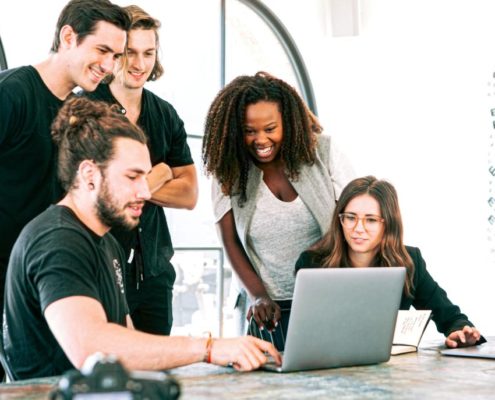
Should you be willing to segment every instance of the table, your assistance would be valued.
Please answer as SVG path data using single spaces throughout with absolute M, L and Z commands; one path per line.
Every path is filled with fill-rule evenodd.
M 495 399 L 495 360 L 475 359 L 442 356 L 439 352 L 440 346 L 437 342 L 422 345 L 418 352 L 394 356 L 388 362 L 375 365 L 300 372 L 283 374 L 260 371 L 249 373 L 240 373 L 232 369 L 203 364 L 198 364 L 174 369 L 170 371 L 181 383 L 182 391 L 181 399 L 237 399 L 312 399 L 420 399 Z M 46 399 L 48 393 L 56 382 L 56 378 L 39 379 L 0 385 L 0 400 L 9 399 Z M 495 340 L 494 336 L 488 340 Z

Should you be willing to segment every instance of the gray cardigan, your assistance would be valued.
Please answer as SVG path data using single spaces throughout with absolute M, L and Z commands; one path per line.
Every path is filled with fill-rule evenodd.
M 328 230 L 335 207 L 335 203 L 343 188 L 349 181 L 355 177 L 353 169 L 345 156 L 336 149 L 330 137 L 326 135 L 318 135 L 317 156 L 314 165 L 303 165 L 300 170 L 300 174 L 298 180 L 291 180 L 292 185 L 317 222 L 322 235 Z M 246 191 L 247 199 L 242 208 L 238 204 L 238 196 L 228 197 L 223 194 L 217 180 L 214 179 L 212 187 L 212 200 L 215 218 L 216 223 L 232 208 L 233 212 L 237 233 L 255 270 L 259 269 L 255 262 L 255 258 L 250 253 L 247 244 L 247 234 L 255 206 L 258 192 L 263 176 L 263 172 L 252 164 L 249 171 Z

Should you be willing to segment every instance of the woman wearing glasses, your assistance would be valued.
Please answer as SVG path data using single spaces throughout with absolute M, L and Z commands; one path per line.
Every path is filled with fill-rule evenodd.
M 446 336 L 445 344 L 449 347 L 466 346 L 478 344 L 484 341 L 479 332 L 457 306 L 451 303 L 446 293 L 428 273 L 425 262 L 418 248 L 403 245 L 403 228 L 396 190 L 390 183 L 370 176 L 353 180 L 344 188 L 333 215 L 330 229 L 318 243 L 301 254 L 296 264 L 296 272 L 302 268 L 322 267 L 326 268 L 351 267 L 382 267 L 405 266 L 407 271 L 405 284 L 400 309 L 409 309 L 412 305 L 417 309 L 432 309 L 432 317 L 439 331 Z

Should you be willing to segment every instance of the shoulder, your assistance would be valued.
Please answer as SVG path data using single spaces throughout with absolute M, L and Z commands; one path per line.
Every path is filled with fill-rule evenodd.
M 87 230 L 83 227 L 81 222 L 75 217 L 71 210 L 62 206 L 53 205 L 29 222 L 25 229 L 26 234 L 31 236 L 34 235 L 42 238 L 51 236 L 64 237 L 63 243 L 68 243 L 70 238 L 74 236 L 88 236 L 89 234 Z
M 70 254 L 75 254 L 78 260 L 89 257 L 95 247 L 90 234 L 81 224 L 76 217 L 71 215 L 69 210 L 64 207 L 58 206 L 51 206 L 28 223 L 22 231 L 15 244 L 12 253 L 12 258 L 19 259 L 19 255 L 29 266 L 28 269 L 36 269 L 41 268 L 44 264 L 39 261 L 41 260 L 66 257 Z
M 0 72 L 0 82 L 3 86 L 5 84 L 16 83 L 22 83 L 25 78 L 31 78 L 36 77 L 36 70 L 31 66 L 23 66 L 21 67 L 13 68 Z
M 416 260 L 418 260 L 422 259 L 422 257 L 420 249 L 417 247 L 409 246 L 405 246 L 406 248 L 406 250 L 415 263 L 416 265 Z
M 413 262 L 414 266 L 414 272 L 415 278 L 416 280 L 423 276 L 424 276 L 426 269 L 426 263 L 423 257 L 419 248 L 410 246 L 405 246 L 407 251 L 411 258 Z
M 216 178 L 212 178 L 212 185 L 211 189 L 213 210 L 214 213 L 215 223 L 218 223 L 228 211 L 232 209 L 231 198 L 223 193 L 219 182 Z
M 320 268 L 322 259 L 320 255 L 311 250 L 307 250 L 302 252 L 296 262 L 295 269 L 297 274 L 300 269 L 315 268 Z
M 19 99 L 24 94 L 32 97 L 32 92 L 41 85 L 43 84 L 41 78 L 33 66 L 24 66 L 4 71 L 0 73 L 0 86 L 2 95 L 8 96 L 10 94 L 14 95 L 14 99 Z
M 144 87 L 143 92 L 143 97 L 148 106 L 151 110 L 155 109 L 159 109 L 163 113 L 164 113 L 170 117 L 177 117 L 178 119 L 178 114 L 176 110 L 172 104 L 167 101 Z
M 324 157 L 327 158 L 330 153 L 331 146 L 332 144 L 332 140 L 330 136 L 329 135 L 321 134 L 317 134 L 316 136 L 316 140 L 317 146 L 316 144 L 317 151 L 320 156 L 320 157 Z
M 108 103 L 112 103 L 116 102 L 109 88 L 108 84 L 100 83 L 94 91 L 90 92 L 86 91 L 83 90 L 77 93 L 78 96 L 83 96 L 93 100 L 97 100 L 104 101 Z

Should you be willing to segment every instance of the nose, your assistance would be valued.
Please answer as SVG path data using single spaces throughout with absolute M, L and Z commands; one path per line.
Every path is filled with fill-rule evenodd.
M 364 223 L 364 219 L 362 218 L 357 218 L 357 222 L 355 227 L 354 228 L 355 231 L 361 232 L 365 231 Z
M 261 145 L 266 143 L 267 141 L 267 137 L 264 131 L 260 130 L 262 131 L 257 132 L 255 138 L 255 142 L 257 145 Z
M 143 179 L 140 179 L 139 186 L 138 184 L 136 196 L 138 200 L 149 200 L 151 197 L 151 192 L 150 192 L 147 180 L 143 177 Z
M 109 74 L 113 72 L 114 67 L 115 63 L 115 59 L 113 54 L 108 54 L 107 56 L 106 54 L 100 65 L 100 67 L 104 73 Z
M 137 54 L 134 58 L 133 67 L 139 71 L 143 71 L 144 69 L 144 59 L 143 55 L 139 54 Z

